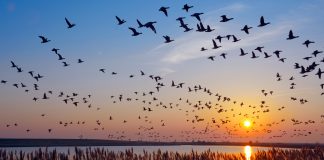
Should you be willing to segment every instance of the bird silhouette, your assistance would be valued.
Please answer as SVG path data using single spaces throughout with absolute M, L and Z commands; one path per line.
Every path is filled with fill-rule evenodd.
M 323 70 L 322 72 L 320 68 L 319 68 L 317 73 L 314 75 L 316 75 L 320 78 L 318 79 L 321 79 L 321 76 L 324 72 Z
M 43 95 L 43 98 L 41 99 L 47 100 L 45 99 L 49 99 L 49 98 L 46 94 L 45 92 Z
M 256 56 L 254 52 L 252 50 L 252 57 L 250 58 L 254 59 L 259 57 L 260 56 Z
M 247 34 L 249 34 L 249 29 L 252 29 L 254 27 L 250 27 L 246 25 L 240 30 L 243 31 Z
M 307 40 L 302 44 L 304 45 L 308 48 L 311 43 L 316 43 L 313 41 Z
M 207 49 L 203 47 L 201 47 L 200 51 L 206 51 Z
M 187 13 L 191 7 L 192 8 L 194 7 L 187 4 L 185 4 L 182 9 L 183 11 L 184 9 Z
M 11 66 L 12 64 L 11 68 L 17 68 L 18 67 L 12 60 L 11 62 Z
M 117 19 L 118 23 L 118 25 L 121 25 L 125 23 L 126 21 L 123 19 L 121 19 L 117 16 L 114 17 Z
M 206 32 L 211 32 L 215 30 L 216 29 L 211 29 L 211 28 L 208 24 L 207 27 L 205 31 Z
M 262 46 L 261 48 L 260 46 L 254 49 L 260 52 L 262 52 L 262 49 L 265 47 Z
M 151 21 L 153 22 L 148 22 L 145 24 L 143 25 L 147 28 L 149 28 L 156 34 L 157 33 L 155 27 L 154 28 L 154 23 L 158 23 L 155 21 Z
M 168 16 L 168 12 L 166 11 L 170 8 L 168 7 L 162 7 L 164 6 L 160 7 L 159 11 L 163 12 L 165 16 L 169 17 Z
M 165 40 L 164 44 L 165 43 L 169 43 L 175 40 L 172 40 L 169 36 L 165 35 L 167 36 L 163 36 Z
M 270 58 L 271 56 L 272 55 L 268 55 L 267 52 L 263 52 L 265 56 L 264 58 Z
M 216 56 L 210 56 L 207 58 L 211 60 L 214 61 L 215 57 Z
M 78 59 L 78 63 L 83 63 L 84 61 L 80 59 Z
M 195 13 L 190 16 L 197 18 L 196 19 L 201 22 L 200 14 L 201 15 L 204 13 Z
M 233 42 L 237 42 L 241 40 L 242 39 L 238 39 L 235 35 L 232 35 L 233 39 L 232 43 Z
M 213 44 L 213 48 L 211 49 L 217 49 L 221 47 L 222 46 L 218 46 L 215 40 L 212 40 Z
M 269 22 L 265 22 L 264 18 L 262 15 L 260 18 L 260 25 L 259 23 L 258 27 L 262 27 L 267 25 L 271 23 Z
M 64 60 L 65 59 L 61 54 L 57 54 L 58 56 L 58 60 Z
M 248 54 L 247 52 L 246 54 L 242 48 L 240 48 L 240 52 L 241 52 L 240 56 L 244 56 Z
M 141 21 L 137 19 L 138 27 L 139 28 L 141 28 L 145 26 L 140 22 Z
M 65 20 L 68 26 L 68 28 L 71 28 L 75 26 L 76 24 L 71 23 L 65 16 Z
M 41 38 L 42 42 L 41 40 L 41 43 L 47 43 L 51 41 L 52 40 L 49 40 L 43 36 L 39 36 L 37 37 Z
M 278 60 L 284 63 L 286 58 L 281 58 Z
M 216 39 L 221 43 L 222 38 L 223 38 L 225 37 L 219 35 L 214 39 Z
M 61 50 L 57 48 L 54 48 L 50 51 L 52 51 L 56 54 L 58 54 L 58 50 Z
M 62 62 L 64 67 L 66 67 L 70 65 L 71 64 L 69 64 L 66 62 Z
M 225 60 L 226 58 L 227 53 L 223 53 L 219 55 L 222 56 Z
M 316 50 L 311 54 L 315 56 L 313 57 L 317 57 L 318 54 L 323 53 L 323 51 L 320 51 Z
M 2 85 L 3 84 L 6 84 L 8 82 L 5 80 L 1 80 Z
M 273 52 L 276 56 L 278 58 L 280 58 L 280 53 L 283 51 L 277 50 Z
M 132 36 L 137 36 L 143 33 L 136 31 L 136 29 L 131 27 L 128 28 L 133 32 Z
M 289 34 L 287 40 L 291 40 L 299 37 L 300 36 L 294 36 L 292 29 L 291 31 L 290 29 Z
M 235 18 L 227 18 L 227 16 L 226 15 L 222 15 L 221 18 L 223 18 L 219 21 L 222 22 L 227 22 Z

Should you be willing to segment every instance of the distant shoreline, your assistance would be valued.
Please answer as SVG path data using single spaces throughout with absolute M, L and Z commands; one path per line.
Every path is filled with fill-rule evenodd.
M 259 147 L 269 147 L 290 148 L 301 148 L 305 147 L 309 148 L 320 147 L 324 147 L 324 144 L 306 143 L 260 143 L 238 142 L 160 142 L 138 141 L 127 141 L 109 140 L 87 139 L 0 139 L 0 147 L 4 148 L 19 147 L 72 147 L 77 146 L 81 147 L 92 146 L 164 146 L 187 145 L 204 145 L 227 146 L 242 146 L 249 145 Z

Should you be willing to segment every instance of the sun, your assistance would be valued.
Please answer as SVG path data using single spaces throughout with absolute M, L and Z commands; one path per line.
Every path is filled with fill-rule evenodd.
M 251 127 L 251 123 L 250 120 L 245 120 L 244 123 L 243 123 L 246 128 L 247 128 Z

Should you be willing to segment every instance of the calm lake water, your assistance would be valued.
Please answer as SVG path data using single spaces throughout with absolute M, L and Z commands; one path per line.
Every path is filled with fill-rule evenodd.
M 150 152 L 157 151 L 159 148 L 162 152 L 165 151 L 172 151 L 182 153 L 188 153 L 192 151 L 192 150 L 197 152 L 199 153 L 205 151 L 209 149 L 214 152 L 231 153 L 245 153 L 246 147 L 247 146 L 211 146 L 205 145 L 201 146 L 197 145 L 181 145 L 177 146 L 98 146 L 100 147 L 93 146 L 90 148 L 103 148 L 110 151 L 114 151 L 116 152 L 120 151 L 124 151 L 127 149 L 133 149 L 134 153 L 139 154 L 143 153 L 143 150 Z M 31 152 L 36 150 L 39 149 L 38 147 L 17 147 L 12 148 L 0 148 L 0 149 L 4 149 L 8 151 L 20 151 Z M 75 152 L 74 151 L 74 147 L 48 147 L 48 150 L 52 150 L 56 149 L 57 151 L 63 153 L 67 153 L 69 149 L 71 153 Z M 251 149 L 250 149 L 252 153 L 258 151 L 256 150 L 261 150 L 265 151 L 270 149 L 272 148 L 266 147 L 253 147 L 252 145 Z M 90 147 L 77 147 L 81 149 L 89 148 Z M 45 149 L 46 148 L 42 147 L 40 148 Z

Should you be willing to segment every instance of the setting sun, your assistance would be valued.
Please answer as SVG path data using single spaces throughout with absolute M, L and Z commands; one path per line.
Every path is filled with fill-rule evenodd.
M 249 120 L 245 120 L 244 122 L 244 126 L 247 128 L 251 127 L 251 122 Z

